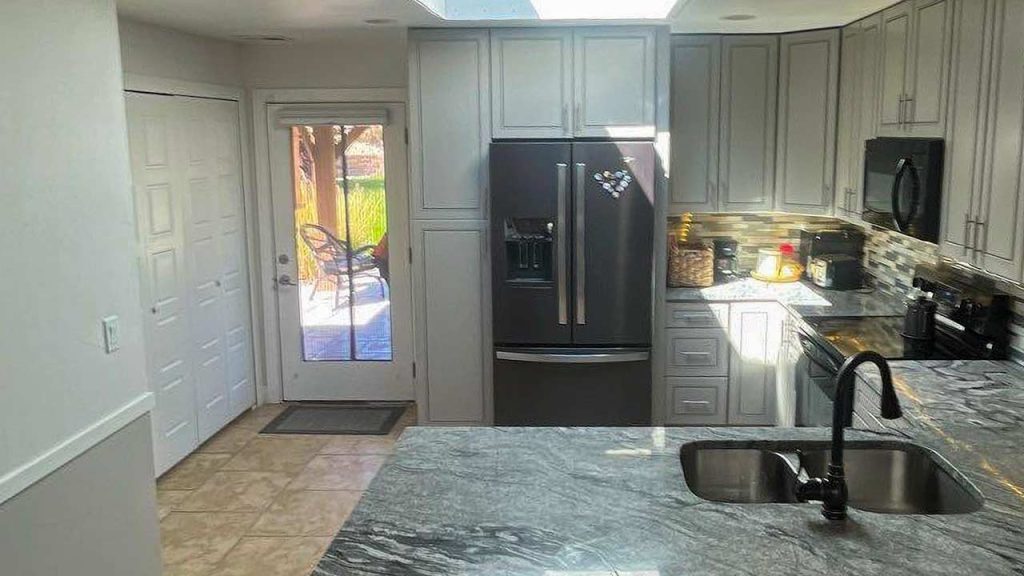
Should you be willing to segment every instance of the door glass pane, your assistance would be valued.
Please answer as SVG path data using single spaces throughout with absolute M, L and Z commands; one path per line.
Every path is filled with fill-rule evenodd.
M 295 210 L 296 253 L 300 286 L 300 326 L 304 361 L 390 361 L 392 352 L 383 130 L 381 125 L 325 125 L 292 127 L 293 179 Z

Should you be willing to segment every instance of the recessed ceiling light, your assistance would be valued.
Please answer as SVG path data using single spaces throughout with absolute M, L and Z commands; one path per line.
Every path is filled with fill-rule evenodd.
M 236 35 L 232 37 L 238 41 L 255 43 L 276 44 L 280 44 L 293 42 L 295 38 L 281 35 Z
M 746 21 L 756 19 L 756 16 L 751 14 L 733 14 L 729 15 L 723 16 L 719 19 L 730 21 Z
M 384 25 L 394 24 L 398 21 L 393 18 L 372 18 L 368 19 L 364 19 L 364 23 L 371 25 Z

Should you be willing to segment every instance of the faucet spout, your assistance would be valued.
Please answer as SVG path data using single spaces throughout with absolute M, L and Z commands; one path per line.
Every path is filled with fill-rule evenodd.
M 848 498 L 843 455 L 844 445 L 844 425 L 846 413 L 852 412 L 855 394 L 856 368 L 863 363 L 873 363 L 878 367 L 882 382 L 882 388 L 880 412 L 884 419 L 894 419 L 902 417 L 902 411 L 892 383 L 891 371 L 884 357 L 873 351 L 864 351 L 847 358 L 835 378 L 836 382 L 835 399 L 833 407 L 831 458 L 825 478 L 814 478 L 797 483 L 796 496 L 799 501 L 822 501 L 822 515 L 831 520 L 842 520 L 846 518 L 846 506 Z

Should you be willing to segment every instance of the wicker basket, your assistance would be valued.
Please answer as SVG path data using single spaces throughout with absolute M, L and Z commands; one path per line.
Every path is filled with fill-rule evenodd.
M 668 287 L 707 287 L 712 285 L 714 281 L 714 251 L 711 246 L 698 242 L 678 243 L 672 237 L 669 244 L 668 259 Z

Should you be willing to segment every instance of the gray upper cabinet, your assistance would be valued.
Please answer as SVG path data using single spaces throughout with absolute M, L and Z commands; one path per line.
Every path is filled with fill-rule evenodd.
M 951 34 L 949 0 L 907 0 L 882 12 L 881 98 L 879 105 L 879 134 L 884 135 L 943 136 L 945 132 L 945 104 Z
M 837 126 L 836 165 L 834 192 L 834 207 L 836 216 L 859 221 L 862 204 L 864 158 L 864 141 L 875 137 L 877 122 L 879 41 L 881 37 L 881 14 L 876 14 L 842 29 L 839 93 L 839 110 Z
M 776 182 L 777 207 L 782 211 L 812 214 L 824 214 L 830 210 L 834 177 L 836 114 L 839 62 L 839 32 L 833 29 L 783 35 L 780 42 L 779 104 Z
M 1024 69 L 1021 65 L 1021 55 L 1024 51 L 1024 0 L 956 0 L 953 5 L 955 14 L 954 43 L 946 179 L 946 205 L 942 250 L 944 254 L 1013 280 L 1021 280 L 1024 252 L 1024 122 Z
M 671 61 L 671 137 L 672 147 L 670 212 L 675 213 L 690 211 L 714 212 L 718 206 L 718 155 L 721 39 L 717 36 L 677 36 L 672 40 Z
M 491 137 L 489 32 L 477 30 L 422 30 L 410 34 L 410 159 L 412 214 L 413 219 L 487 219 L 487 152 Z
M 850 218 L 856 213 L 856 206 L 851 199 L 857 186 L 857 159 L 863 148 L 860 138 L 860 108 L 862 84 L 859 80 L 863 70 L 863 32 L 859 23 L 854 23 L 842 29 L 839 94 L 834 193 L 835 216 Z
M 652 28 L 617 27 L 613 28 L 581 28 L 574 31 L 574 56 L 575 104 L 573 112 L 574 135 L 584 137 L 611 137 L 615 138 L 650 137 L 655 136 L 655 34 Z
M 491 33 L 492 128 L 494 138 L 558 138 L 571 137 L 573 133 L 571 121 L 573 98 L 572 61 L 572 32 L 564 29 L 495 29 Z
M 718 192 L 720 209 L 724 211 L 762 211 L 772 209 L 775 177 L 775 134 L 777 107 L 778 59 L 778 37 L 757 35 L 753 36 L 727 36 L 722 38 L 722 61 Z

